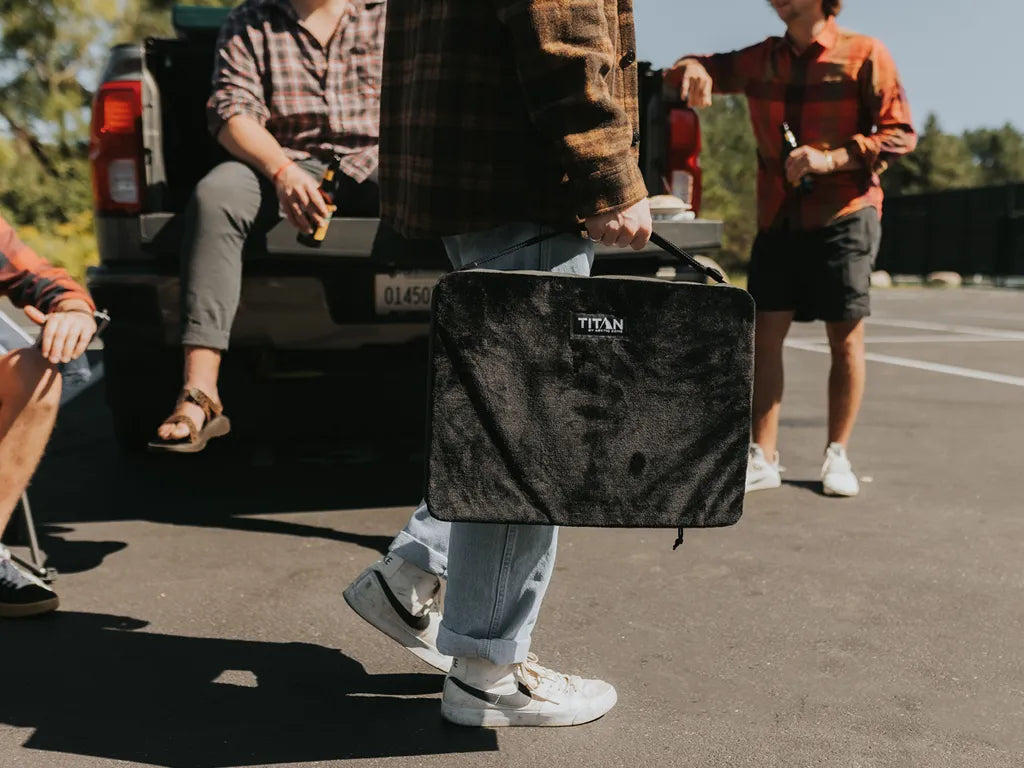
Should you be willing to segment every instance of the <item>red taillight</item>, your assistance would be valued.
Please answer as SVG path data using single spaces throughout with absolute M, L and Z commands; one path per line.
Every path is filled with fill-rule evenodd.
M 136 213 L 140 210 L 142 180 L 142 112 L 141 81 L 112 81 L 102 85 L 94 101 L 91 126 L 90 147 L 94 200 L 97 212 Z
M 699 119 L 695 110 L 685 106 L 675 106 L 668 109 L 668 146 L 667 181 L 671 194 L 681 198 L 690 205 L 695 214 L 699 215 L 701 205 L 702 175 L 699 159 L 701 148 L 701 135 Z
M 140 117 L 139 110 L 139 93 L 137 89 L 121 89 L 107 91 L 100 105 L 101 113 L 100 134 L 111 133 L 129 133 L 134 131 L 136 118 Z

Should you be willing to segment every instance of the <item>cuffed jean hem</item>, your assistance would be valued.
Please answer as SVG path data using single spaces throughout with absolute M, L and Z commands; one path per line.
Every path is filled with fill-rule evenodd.
M 509 665 L 525 661 L 530 648 L 530 639 L 512 640 L 498 638 L 480 639 L 458 634 L 446 628 L 442 619 L 437 638 L 437 647 L 440 652 L 455 657 L 485 659 L 496 665 Z
M 212 349 L 220 351 L 227 351 L 229 344 L 230 334 L 222 332 L 198 328 L 189 328 L 182 333 L 182 345 L 187 346 L 200 347 Z
M 396 536 L 389 547 L 389 552 L 418 567 L 443 579 L 447 579 L 447 558 L 446 554 L 433 549 L 410 535 L 405 531 L 400 531 Z

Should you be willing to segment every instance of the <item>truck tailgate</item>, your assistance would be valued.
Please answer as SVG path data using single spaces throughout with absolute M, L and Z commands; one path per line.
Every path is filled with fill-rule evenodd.
M 380 220 L 373 218 L 344 218 L 333 221 L 323 245 L 315 254 L 324 256 L 369 257 Z M 721 243 L 723 223 L 719 221 L 698 219 L 682 221 L 657 221 L 654 228 L 657 232 L 684 250 L 702 252 L 719 249 Z M 144 246 L 154 246 L 167 239 L 165 229 L 176 226 L 179 215 L 168 213 L 142 214 L 139 222 L 141 242 Z M 267 255 L 308 254 L 311 250 L 297 245 L 294 228 L 286 221 L 282 221 L 268 233 L 266 240 Z M 633 258 L 663 253 L 657 246 L 649 243 L 643 252 L 598 245 L 596 251 L 597 257 Z

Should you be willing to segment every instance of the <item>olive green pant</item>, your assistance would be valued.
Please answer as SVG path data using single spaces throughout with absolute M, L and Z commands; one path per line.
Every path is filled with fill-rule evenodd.
M 217 165 L 198 184 L 184 214 L 184 235 L 182 244 L 181 307 L 183 345 L 226 350 L 240 298 L 243 258 L 249 238 L 261 238 L 282 220 L 277 194 L 272 183 L 248 165 L 237 161 L 229 161 Z M 341 176 L 337 198 L 338 214 L 353 216 L 377 216 L 379 209 L 379 189 L 376 173 L 360 184 L 345 176 Z M 304 160 L 296 163 L 318 181 L 326 165 L 316 160 Z

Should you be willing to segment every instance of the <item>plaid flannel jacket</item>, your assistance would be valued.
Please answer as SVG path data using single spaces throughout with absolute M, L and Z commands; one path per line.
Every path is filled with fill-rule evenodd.
M 259 122 L 275 137 L 292 160 L 314 156 L 325 160 L 335 153 L 342 156 L 342 172 L 357 181 L 364 181 L 377 167 L 381 68 L 385 13 L 385 0 L 353 0 L 326 49 L 300 24 L 296 12 L 287 0 L 247 0 L 230 14 L 220 33 L 213 79 L 213 91 L 207 103 L 208 124 L 214 136 L 229 118 L 243 114 Z
M 635 203 L 647 195 L 637 163 L 637 75 L 632 0 L 388 0 L 381 114 L 381 168 L 382 219 L 407 237 L 422 237 L 478 231 L 521 219 L 569 227 L 582 217 Z
M 773 37 L 751 47 L 735 52 L 698 57 L 713 79 L 715 93 L 745 93 L 758 149 L 758 228 L 810 229 L 823 227 L 838 218 L 870 206 L 881 212 L 883 197 L 879 176 L 892 160 L 915 149 L 917 138 L 911 123 L 910 109 L 894 63 L 886 47 L 876 39 L 838 28 L 833 16 L 823 31 L 802 54 L 797 54 L 787 38 Z M 814 177 L 814 191 L 803 195 L 786 183 L 780 125 L 785 120 L 793 130 L 798 144 L 823 149 L 845 147 L 863 160 L 864 168 Z
M 50 264 L 39 256 L 19 239 L 10 224 L 0 217 L 0 295 L 5 295 L 17 306 L 33 305 L 46 314 L 62 301 L 73 299 L 82 300 L 95 310 L 92 299 L 84 288 L 75 283 L 66 271 Z

